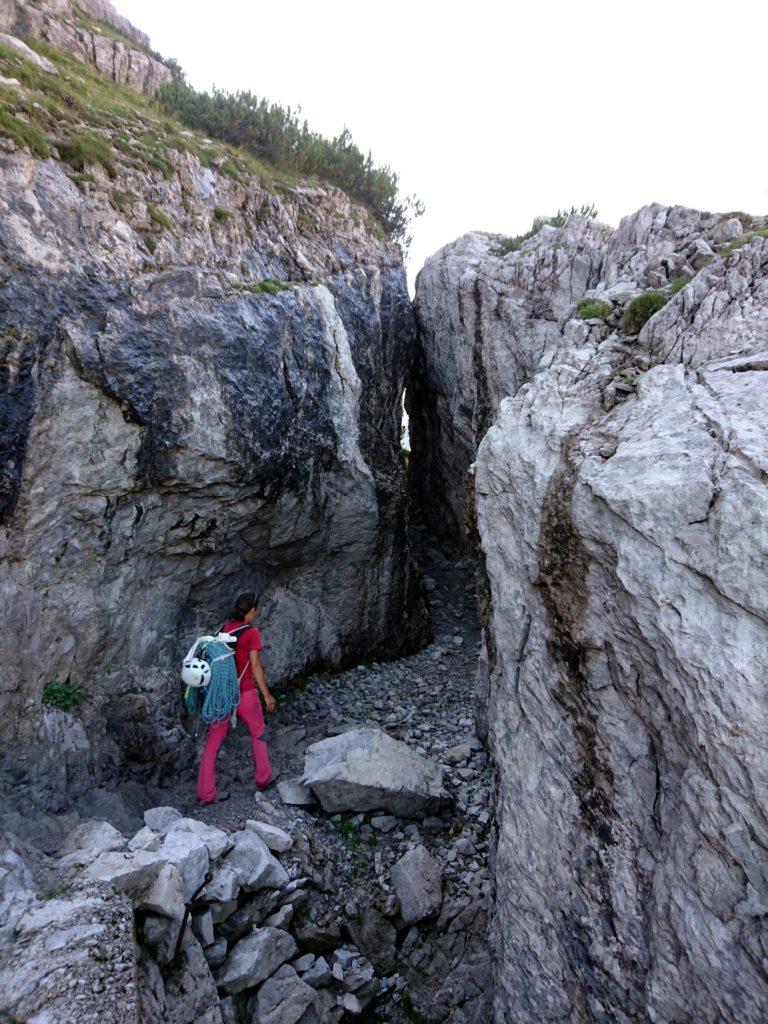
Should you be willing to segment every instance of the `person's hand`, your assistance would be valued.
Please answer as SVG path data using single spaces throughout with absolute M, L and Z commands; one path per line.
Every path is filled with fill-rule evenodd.
M 275 711 L 276 705 L 276 701 L 274 697 L 269 692 L 264 699 L 266 712 L 271 714 Z

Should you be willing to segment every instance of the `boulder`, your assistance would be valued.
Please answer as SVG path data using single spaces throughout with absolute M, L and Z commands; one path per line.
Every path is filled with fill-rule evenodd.
M 126 845 L 126 840 L 122 833 L 106 821 L 89 821 L 80 825 L 70 832 L 60 850 L 61 858 L 59 862 L 61 867 L 69 867 L 79 863 L 84 864 L 89 864 L 103 852 L 115 851 L 125 849 Z
M 100 883 L 77 879 L 61 895 L 28 903 L 23 914 L 18 920 L 13 940 L 0 949 L 0 1020 L 46 1024 L 62 1024 L 66 1022 L 99 1021 L 109 1024 L 139 1019 L 134 972 L 134 916 L 129 898 Z M 0 907 L 5 910 L 3 899 L 3 869 L 17 870 L 18 866 L 0 856 Z M 0 929 L 9 923 L 0 919 Z
M 450 798 L 444 787 L 442 773 L 437 766 L 412 750 L 405 744 L 390 737 L 382 731 L 370 727 L 346 732 L 311 745 L 306 752 L 303 780 L 315 792 L 326 812 L 383 810 L 398 816 L 410 816 L 423 812 L 435 812 L 450 802 Z
M 296 953 L 296 942 L 286 931 L 272 928 L 259 928 L 240 940 L 232 949 L 216 975 L 217 985 L 230 993 L 236 993 L 259 984 L 271 975 Z
M 434 915 L 439 911 L 442 899 L 442 865 L 422 844 L 413 849 L 409 851 L 395 863 L 391 871 L 391 881 L 400 903 L 401 916 L 406 924 L 412 924 Z
M 190 818 L 180 818 L 173 821 L 168 828 L 168 834 L 178 831 L 189 832 L 197 836 L 206 846 L 211 861 L 216 861 L 232 848 L 234 842 L 227 833 L 220 829 L 206 823 Z
M 314 1001 L 315 991 L 301 979 L 293 968 L 285 964 L 263 984 L 258 993 L 256 1019 L 259 1024 L 297 1024 L 307 1008 Z
M 175 821 L 182 819 L 181 812 L 172 807 L 161 806 L 145 810 L 143 817 L 146 826 L 156 832 L 162 833 L 167 831 Z
M 227 903 L 235 899 L 239 893 L 241 873 L 239 869 L 234 866 L 221 865 L 212 872 L 212 880 L 206 885 L 205 896 L 208 900 L 219 903 Z
M 470 758 L 472 751 L 469 743 L 462 743 L 447 749 L 442 756 L 446 764 L 453 765 L 457 765 L 466 761 Z
M 127 893 L 132 899 L 137 900 L 147 892 L 158 876 L 161 869 L 169 860 L 159 852 L 139 851 L 130 852 L 111 851 L 102 854 L 82 873 L 88 879 L 110 883 L 117 891 Z
M 250 829 L 245 829 L 233 834 L 234 847 L 223 862 L 223 867 L 227 872 L 232 871 L 242 888 L 251 891 L 267 888 L 280 888 L 289 882 L 288 875 L 284 868 L 271 854 L 265 842 Z
M 209 866 L 209 858 L 208 849 L 204 842 L 194 833 L 185 831 L 169 831 L 156 855 L 175 865 L 181 877 L 185 898 L 189 899 L 202 883 Z
M 136 903 L 137 909 L 148 911 L 155 914 L 171 918 L 182 918 L 185 907 L 185 895 L 183 883 L 176 866 L 172 864 L 164 864 L 145 894 Z
M 256 833 L 264 842 L 270 850 L 278 853 L 287 852 L 293 845 L 293 839 L 286 831 L 274 825 L 253 819 L 248 819 L 245 824 L 246 828 Z

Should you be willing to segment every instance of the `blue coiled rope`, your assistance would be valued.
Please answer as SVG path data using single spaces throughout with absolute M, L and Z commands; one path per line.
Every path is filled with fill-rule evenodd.
M 185 697 L 188 710 L 193 714 L 198 716 L 208 725 L 221 721 L 231 716 L 238 705 L 240 697 L 239 681 L 237 676 L 233 651 L 227 644 L 217 641 L 208 641 L 200 645 L 195 655 L 206 660 L 211 665 L 211 680 L 206 688 L 190 688 Z

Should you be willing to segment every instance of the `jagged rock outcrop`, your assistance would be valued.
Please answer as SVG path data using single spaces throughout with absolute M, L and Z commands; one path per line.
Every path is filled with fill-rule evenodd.
M 404 468 L 399 448 L 400 402 L 415 333 L 400 254 L 368 229 L 367 214 L 337 189 L 275 187 L 203 166 L 191 152 L 170 149 L 171 170 L 152 170 L 116 153 L 112 179 L 99 164 L 78 177 L 61 161 L 35 159 L 6 139 L 0 160 L 0 332 L 4 370 L 0 439 L 3 448 L 0 604 L 4 621 L 1 725 L 4 748 L 20 776 L 45 787 L 51 807 L 61 803 L 65 789 L 95 783 L 123 756 L 161 771 L 185 756 L 176 673 L 178 659 L 193 637 L 222 621 L 234 594 L 250 587 L 263 590 L 262 626 L 268 675 L 275 682 L 376 654 L 396 655 L 425 639 L 426 616 L 408 553 Z M 75 712 L 40 706 L 43 687 L 50 681 L 68 682 L 82 697 Z
M 153 94 L 160 85 L 173 79 L 171 69 L 149 50 L 149 38 L 118 13 L 108 0 L 81 0 L 77 4 L 70 0 L 40 0 L 36 3 L 25 0 L 0 0 L 0 32 L 38 39 L 94 67 L 109 78 L 138 92 Z
M 447 503 L 457 532 L 470 462 L 467 527 L 478 549 L 485 631 L 479 698 L 498 775 L 495 863 L 496 1022 L 760 1022 L 768 1015 L 765 929 L 768 835 L 765 757 L 767 619 L 765 577 L 768 511 L 766 421 L 768 390 L 768 240 L 745 235 L 742 220 L 653 205 L 624 220 L 616 232 L 575 218 L 559 230 L 547 228 L 507 256 L 494 255 L 495 239 L 470 235 L 432 257 L 419 279 L 418 307 L 422 326 L 422 379 L 414 390 L 428 401 L 411 415 L 415 450 L 421 422 L 429 425 L 431 452 L 439 452 L 432 507 Z M 667 302 L 636 335 L 622 315 L 631 299 L 650 288 L 666 290 Z M 605 303 L 576 319 L 575 306 L 585 296 Z

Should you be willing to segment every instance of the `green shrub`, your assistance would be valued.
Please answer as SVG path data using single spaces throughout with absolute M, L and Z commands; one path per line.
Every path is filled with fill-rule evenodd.
M 95 176 L 89 172 L 83 172 L 81 173 L 76 173 L 69 175 L 70 180 L 77 184 L 90 183 L 95 183 Z
M 151 204 L 147 203 L 147 208 L 148 214 L 151 220 L 166 229 L 171 229 L 172 225 L 172 221 L 170 217 L 162 211 L 161 211 Z
M 768 238 L 768 230 L 762 229 L 763 230 L 752 231 L 729 243 L 721 250 L 720 255 L 726 256 L 755 240 L 757 238 Z
M 668 297 L 665 293 L 659 290 L 650 290 L 633 299 L 628 305 L 623 314 L 622 323 L 624 330 L 631 334 L 637 334 L 647 321 L 667 303 Z
M 69 681 L 59 682 L 52 680 L 44 685 L 42 697 L 42 702 L 50 706 L 65 710 L 69 709 L 77 705 L 83 697 L 80 693 Z
M 578 304 L 574 312 L 574 316 L 585 320 L 594 318 L 604 320 L 610 315 L 613 307 L 609 303 L 595 299 L 583 299 Z
M 200 92 L 179 80 L 161 86 L 156 97 L 161 107 L 191 128 L 245 150 L 285 171 L 305 176 L 311 175 L 337 186 L 369 208 L 388 237 L 407 248 L 409 241 L 408 231 L 411 220 L 423 213 L 423 204 L 414 196 L 400 197 L 398 177 L 389 166 L 376 166 L 370 153 L 366 155 L 357 146 L 346 128 L 336 137 L 329 139 L 311 130 L 298 111 L 275 104 L 245 91 L 230 93 L 214 89 L 212 93 Z
M 685 287 L 692 279 L 691 275 L 687 274 L 683 274 L 676 277 L 671 281 L 669 286 L 671 295 L 675 295 Z
M 86 132 L 77 135 L 73 135 L 63 142 L 57 143 L 57 149 L 62 160 L 70 165 L 77 171 L 83 172 L 88 164 L 100 164 L 106 170 L 110 177 L 114 177 L 116 173 L 111 153 L 111 147 L 108 141 L 100 135 Z
M 215 206 L 213 210 L 213 219 L 218 222 L 222 222 L 226 220 L 231 216 L 230 211 L 224 208 L 217 206 Z
M 148 250 L 152 253 L 154 253 L 157 247 L 158 241 L 155 235 L 149 232 L 143 232 L 141 235 L 143 241 Z

